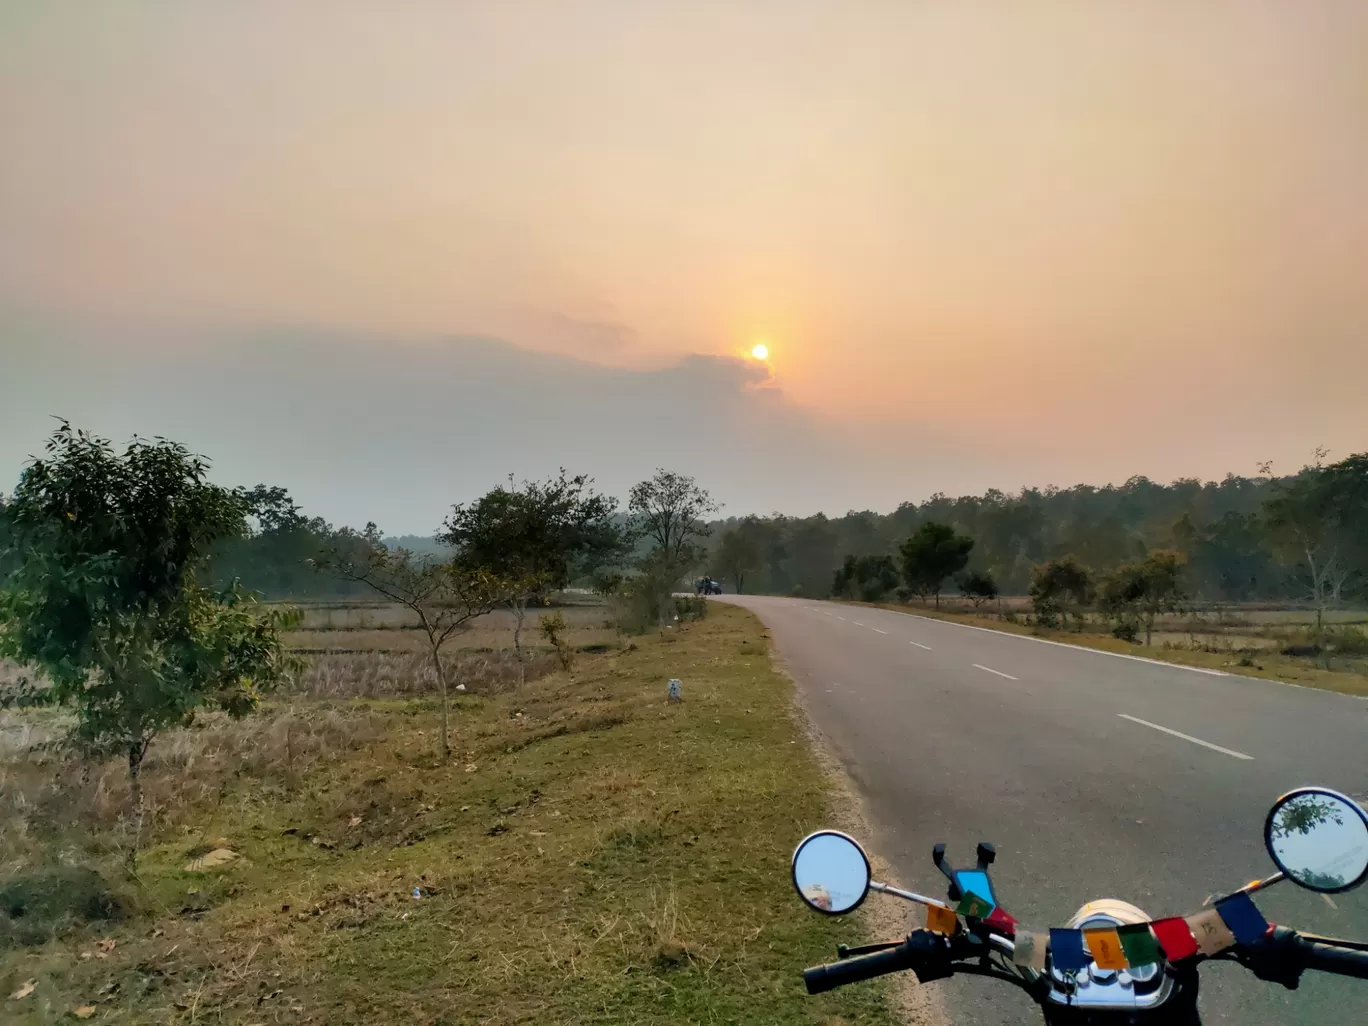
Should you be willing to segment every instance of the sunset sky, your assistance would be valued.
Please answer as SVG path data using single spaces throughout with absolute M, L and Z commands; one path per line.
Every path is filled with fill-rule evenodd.
M 173 434 L 214 458 L 224 483 L 280 482 L 329 519 L 429 532 L 447 506 L 504 478 L 584 469 L 617 494 L 661 463 L 695 474 L 735 513 L 885 508 L 935 492 L 1253 472 L 1257 460 L 1291 471 L 1322 444 L 1341 457 L 1368 445 L 1368 3 L 1134 1 L 805 3 L 800 0 L 318 3 L 0 1 L 0 490 L 7 490 L 58 414 L 109 435 Z M 746 355 L 764 341 L 767 365 Z

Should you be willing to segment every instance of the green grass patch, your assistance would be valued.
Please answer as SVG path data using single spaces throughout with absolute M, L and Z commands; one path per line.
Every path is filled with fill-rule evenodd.
M 76 1006 L 94 1004 L 94 1022 L 189 1023 L 653 1024 L 891 1024 L 897 1020 L 888 986 L 869 983 L 815 999 L 804 994 L 799 971 L 864 938 L 863 914 L 838 920 L 813 915 L 792 894 L 787 861 L 798 838 L 829 820 L 825 779 L 793 715 L 792 685 L 769 666 L 761 624 L 742 608 L 719 606 L 704 620 L 629 650 L 582 658 L 573 673 L 558 673 L 494 698 L 461 698 L 453 717 L 453 759 L 444 765 L 434 757 L 436 717 L 430 701 L 393 699 L 349 703 L 374 729 L 363 743 L 329 752 L 296 776 L 261 769 L 225 777 L 217 800 L 164 819 L 138 866 L 135 911 L 124 918 L 81 922 L 40 946 L 0 949 L 0 1017 L 9 1025 L 59 1022 Z M 241 859 L 209 873 L 184 868 L 209 845 L 231 847 Z M 670 677 L 683 679 L 683 703 L 665 700 Z M 34 992 L 17 1002 L 2 999 L 32 978 Z

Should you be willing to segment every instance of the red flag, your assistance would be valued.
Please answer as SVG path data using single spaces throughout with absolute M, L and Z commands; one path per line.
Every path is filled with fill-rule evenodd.
M 1004 933 L 1010 935 L 1014 934 L 1018 921 L 1000 907 L 995 907 L 991 914 L 987 917 L 986 922 L 996 927 Z
M 1175 917 L 1153 922 L 1151 926 L 1164 952 L 1166 958 L 1171 962 L 1193 956 L 1197 951 L 1197 944 L 1185 919 Z

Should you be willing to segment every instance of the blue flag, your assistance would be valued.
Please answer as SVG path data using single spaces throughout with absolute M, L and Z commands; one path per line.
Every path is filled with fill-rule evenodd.
M 1250 944 L 1258 942 L 1268 930 L 1269 925 L 1252 901 L 1248 894 L 1240 892 L 1233 895 L 1217 903 L 1215 907 L 1221 918 L 1239 943 Z
M 1091 961 L 1091 956 L 1085 951 L 1083 934 L 1080 930 L 1072 929 L 1051 928 L 1049 942 L 1052 966 L 1062 971 L 1076 971 L 1087 967 Z

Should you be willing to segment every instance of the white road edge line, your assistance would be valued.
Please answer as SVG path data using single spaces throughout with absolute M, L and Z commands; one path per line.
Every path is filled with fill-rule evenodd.
M 1241 760 L 1254 761 L 1252 756 L 1217 745 L 1170 728 L 1166 727 L 1123 713 L 1118 713 L 1119 717 L 1177 737 L 1190 742 Z
M 980 664 L 972 664 L 974 667 L 1010 680 L 1018 680 L 1018 678 L 1002 672 Z
M 909 644 L 910 644 L 925 650 L 931 650 L 931 647 L 918 642 L 909 640 Z
M 967 629 L 991 633 L 1010 638 L 1066 648 L 1075 651 L 1119 658 L 1215 676 L 1243 676 L 1212 669 L 1098 649 L 998 630 L 991 628 L 928 617 L 909 612 L 897 614 L 927 621 Z M 1267 678 L 1244 678 L 1251 679 L 1267 680 Z M 1278 680 L 1273 683 L 1286 683 Z M 1300 685 L 1289 686 L 1304 687 Z
M 886 635 L 888 632 L 882 630 L 877 628 L 870 628 L 877 633 Z

